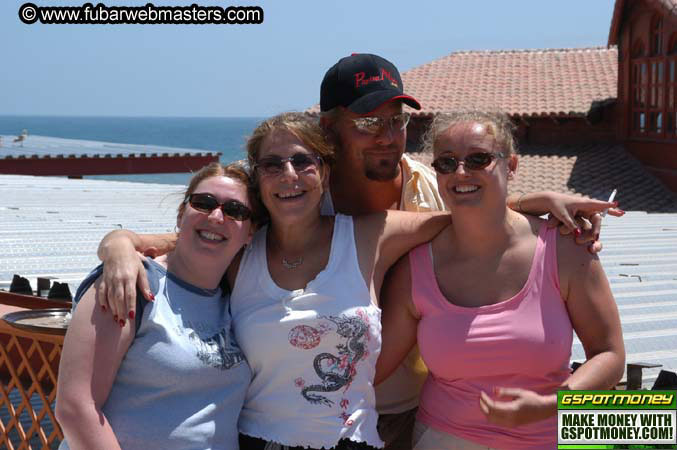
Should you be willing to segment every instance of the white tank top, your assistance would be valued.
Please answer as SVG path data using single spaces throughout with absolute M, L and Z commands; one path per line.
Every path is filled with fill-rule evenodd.
M 276 286 L 268 270 L 266 254 L 266 226 L 256 233 L 241 262 L 231 298 L 231 309 L 236 337 L 250 365 L 253 376 L 239 420 L 240 433 L 289 446 L 332 447 L 344 438 L 378 447 L 384 446 L 376 431 L 377 417 L 373 381 L 375 365 L 381 346 L 380 309 L 376 306 L 360 271 L 355 245 L 352 217 L 336 215 L 328 265 L 303 289 L 289 291 Z

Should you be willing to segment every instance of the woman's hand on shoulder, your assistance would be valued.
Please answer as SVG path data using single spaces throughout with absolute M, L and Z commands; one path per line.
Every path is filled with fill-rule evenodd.
M 136 252 L 134 240 L 130 238 L 130 232 L 123 231 L 111 233 L 104 238 L 99 249 L 99 255 L 103 262 L 103 274 L 98 283 L 97 292 L 98 303 L 103 311 L 109 310 L 117 322 L 135 318 L 137 287 L 149 301 L 154 301 L 154 296 L 150 289 L 143 262 L 144 256 Z
M 551 200 L 549 226 L 552 227 L 559 226 L 560 234 L 565 235 L 573 234 L 574 241 L 580 245 L 586 245 L 589 252 L 594 254 L 602 251 L 602 244 L 599 239 L 602 223 L 602 213 L 607 210 L 609 215 L 619 217 L 626 213 L 622 210 L 617 208 L 617 202 L 610 202 L 591 199 L 576 195 L 551 192 L 548 198 Z
M 511 428 L 545 419 L 556 413 L 556 395 L 551 395 L 545 396 L 529 390 L 517 388 L 508 388 L 500 387 L 495 389 L 494 398 L 490 397 L 487 393 L 481 391 L 479 400 L 480 408 L 487 418 L 491 423 Z
M 92 400 L 100 408 L 106 400 L 121 361 L 134 337 L 135 325 L 133 321 L 125 324 L 114 322 L 110 315 L 104 313 L 98 306 L 97 294 L 99 285 L 102 280 L 101 276 L 82 296 L 74 311 L 66 334 L 60 364 L 60 374 L 58 382 L 58 393 L 62 400 L 66 399 L 73 404 L 87 403 L 88 398 Z
M 626 213 L 617 207 L 617 202 L 609 202 L 591 199 L 576 195 L 547 191 L 520 195 L 517 200 L 509 202 L 511 208 L 524 213 L 540 215 L 541 214 L 550 213 L 549 226 L 553 227 L 558 226 L 562 235 L 572 234 L 576 243 L 580 245 L 587 245 L 587 249 L 592 253 L 598 253 L 602 248 L 599 238 L 602 222 L 601 212 L 608 211 L 609 215 L 620 217 Z

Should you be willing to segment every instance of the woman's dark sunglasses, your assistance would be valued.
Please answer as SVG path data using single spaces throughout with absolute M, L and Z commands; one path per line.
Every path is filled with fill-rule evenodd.
M 301 153 L 297 153 L 287 158 L 283 158 L 273 155 L 261 158 L 254 166 L 255 169 L 259 170 L 268 175 L 275 175 L 282 172 L 286 162 L 290 162 L 295 171 L 299 172 L 307 169 L 311 167 L 318 167 L 322 162 L 321 158 L 313 154 Z
M 452 156 L 441 156 L 435 159 L 431 164 L 435 171 L 441 174 L 448 174 L 456 171 L 459 165 L 462 163 L 465 169 L 474 170 L 480 170 L 489 166 L 495 158 L 504 158 L 507 156 L 503 153 L 477 152 L 467 155 L 464 159 L 460 160 Z
M 221 204 L 213 195 L 206 193 L 193 193 L 186 199 L 184 203 L 188 203 L 194 209 L 205 214 L 209 214 L 216 209 L 220 207 L 224 215 L 229 217 L 237 221 L 246 221 L 251 217 L 252 213 L 248 207 L 242 203 L 236 200 L 229 200 Z

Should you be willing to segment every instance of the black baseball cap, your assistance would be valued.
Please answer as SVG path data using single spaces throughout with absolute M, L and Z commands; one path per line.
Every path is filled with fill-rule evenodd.
M 339 106 L 345 107 L 357 114 L 368 114 L 385 103 L 394 100 L 399 100 L 415 109 L 420 110 L 421 106 L 417 99 L 403 93 L 403 84 L 397 68 L 391 63 L 382 57 L 371 54 L 353 54 L 340 60 L 327 71 L 321 84 L 320 107 L 323 112 L 328 111 Z

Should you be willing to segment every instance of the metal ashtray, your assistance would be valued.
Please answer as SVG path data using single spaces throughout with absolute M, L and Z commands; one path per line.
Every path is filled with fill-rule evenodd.
M 20 329 L 47 334 L 64 335 L 70 322 L 71 316 L 71 312 L 70 308 L 52 308 L 48 309 L 43 309 L 20 311 L 8 313 L 1 318 L 10 325 Z

